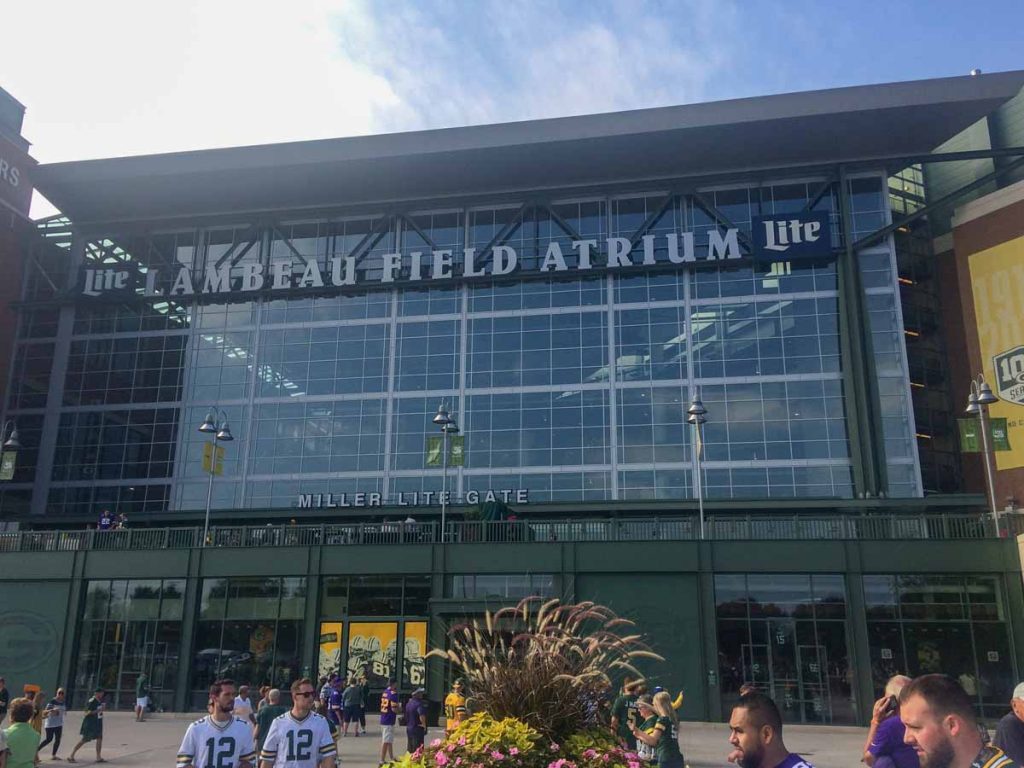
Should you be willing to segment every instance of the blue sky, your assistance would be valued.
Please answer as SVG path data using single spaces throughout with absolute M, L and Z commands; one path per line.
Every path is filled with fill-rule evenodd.
M 6 6 L 4 43 L 0 46 L 0 84 L 28 107 L 24 134 L 34 143 L 33 155 L 42 162 L 431 128 L 679 104 L 791 91 L 965 74 L 975 67 L 990 72 L 1024 67 L 1024 2 L 891 2 L 783 0 L 602 0 L 550 2 L 535 0 L 291 0 L 180 0 L 167 4 L 122 0 L 39 0 Z

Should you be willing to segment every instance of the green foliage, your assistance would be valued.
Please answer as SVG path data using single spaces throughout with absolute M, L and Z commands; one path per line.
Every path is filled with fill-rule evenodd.
M 477 713 L 463 721 L 457 729 L 457 742 L 471 751 L 481 751 L 489 747 L 499 748 L 505 751 L 514 748 L 521 752 L 531 751 L 541 739 L 541 735 L 523 721 L 510 717 L 498 720 L 485 713 Z
M 591 730 L 573 734 L 564 741 L 564 752 L 572 759 L 578 758 L 589 749 L 595 749 L 605 752 L 610 751 L 618 747 L 618 743 L 609 730 Z
M 485 713 L 478 713 L 467 719 L 444 740 L 438 739 L 415 753 L 405 755 L 396 762 L 397 768 L 642 768 L 637 756 L 616 746 L 607 732 L 591 731 L 572 734 L 561 745 L 546 738 L 522 721 L 514 718 L 496 719 Z
M 557 744 L 575 733 L 609 729 L 609 714 L 603 703 L 610 688 L 612 676 L 628 672 L 640 677 L 632 662 L 640 658 L 662 659 L 647 648 L 639 634 L 626 634 L 635 624 L 614 614 L 610 609 L 590 602 L 563 605 L 556 599 L 544 603 L 537 597 L 524 599 L 516 607 L 485 614 L 484 620 L 453 628 L 448 652 L 433 650 L 429 655 L 445 657 L 457 668 L 471 690 L 470 707 L 473 712 L 485 712 L 495 720 L 516 718 Z

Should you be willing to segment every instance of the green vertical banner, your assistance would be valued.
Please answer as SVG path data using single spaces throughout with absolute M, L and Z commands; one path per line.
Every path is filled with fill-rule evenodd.
M 994 451 L 1008 451 L 1012 450 L 1009 442 L 1007 418 L 989 418 L 990 432 Z
M 440 436 L 427 437 L 426 466 L 442 466 L 442 454 L 443 438 Z
M 977 453 L 982 452 L 984 448 L 980 429 L 979 420 L 972 418 L 958 419 L 961 453 Z M 989 433 L 994 451 L 1012 451 L 1008 436 L 1008 426 L 1006 418 L 990 418 L 989 423 Z
M 4 451 L 0 460 L 0 480 L 5 481 L 13 480 L 16 463 L 17 453 L 14 451 Z
M 464 466 L 465 449 L 464 444 L 464 436 L 458 435 L 449 438 L 450 449 L 449 452 L 449 466 Z
M 978 420 L 974 418 L 960 418 L 958 422 L 960 442 L 960 449 L 962 453 L 977 453 L 981 451 L 981 444 L 980 431 L 978 427 Z

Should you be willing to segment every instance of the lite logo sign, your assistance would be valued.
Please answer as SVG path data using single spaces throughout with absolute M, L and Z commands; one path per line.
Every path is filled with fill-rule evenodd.
M 812 213 L 807 212 L 797 215 L 784 215 L 757 217 L 753 220 L 752 227 L 755 257 L 759 261 L 805 261 L 829 258 L 832 254 L 831 238 L 828 214 L 824 212 Z
M 143 272 L 114 268 L 84 269 L 81 294 L 92 297 L 129 292 L 146 296 L 222 295 L 266 291 L 315 290 L 430 283 L 512 276 L 526 272 L 515 248 L 501 244 L 482 254 L 475 248 L 462 248 L 462 260 L 456 260 L 454 249 L 383 254 L 371 280 L 361 275 L 355 256 L 330 258 L 324 270 L 316 260 L 303 263 L 288 259 L 272 261 L 269 265 L 257 262 L 211 265 L 201 272 L 186 264 L 166 277 L 154 268 Z M 530 271 L 539 274 L 589 273 L 595 271 L 624 271 L 661 266 L 682 268 L 734 264 L 744 260 L 738 228 L 708 230 L 698 251 L 693 232 L 646 235 L 635 242 L 625 237 L 606 238 L 601 251 L 596 239 L 573 240 L 566 248 L 560 240 L 549 241 L 542 259 Z M 753 258 L 760 263 L 822 259 L 832 255 L 828 213 L 802 213 L 756 218 L 753 222 Z

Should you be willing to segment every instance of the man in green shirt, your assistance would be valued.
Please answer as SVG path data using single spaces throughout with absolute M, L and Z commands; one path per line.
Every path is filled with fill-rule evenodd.
M 137 722 L 143 722 L 145 713 L 149 704 L 149 694 L 150 692 L 147 675 L 143 671 L 138 677 L 136 683 L 136 705 L 135 710 Z
M 621 694 L 614 701 L 611 714 L 611 721 L 613 733 L 619 741 L 630 749 L 634 749 L 634 741 L 630 727 L 639 726 L 640 722 L 636 707 L 637 698 L 646 692 L 646 683 L 642 680 L 631 680 L 627 678 L 624 682 Z
M 10 708 L 12 725 L 5 730 L 4 734 L 6 738 L 8 754 L 7 768 L 34 768 L 41 735 L 29 724 L 34 712 L 34 704 L 26 698 L 18 698 L 13 701 Z
M 270 690 L 267 695 L 268 703 L 259 709 L 256 715 L 255 735 L 257 753 L 261 753 L 270 726 L 274 719 L 288 711 L 288 708 L 280 704 L 281 691 L 275 688 Z

